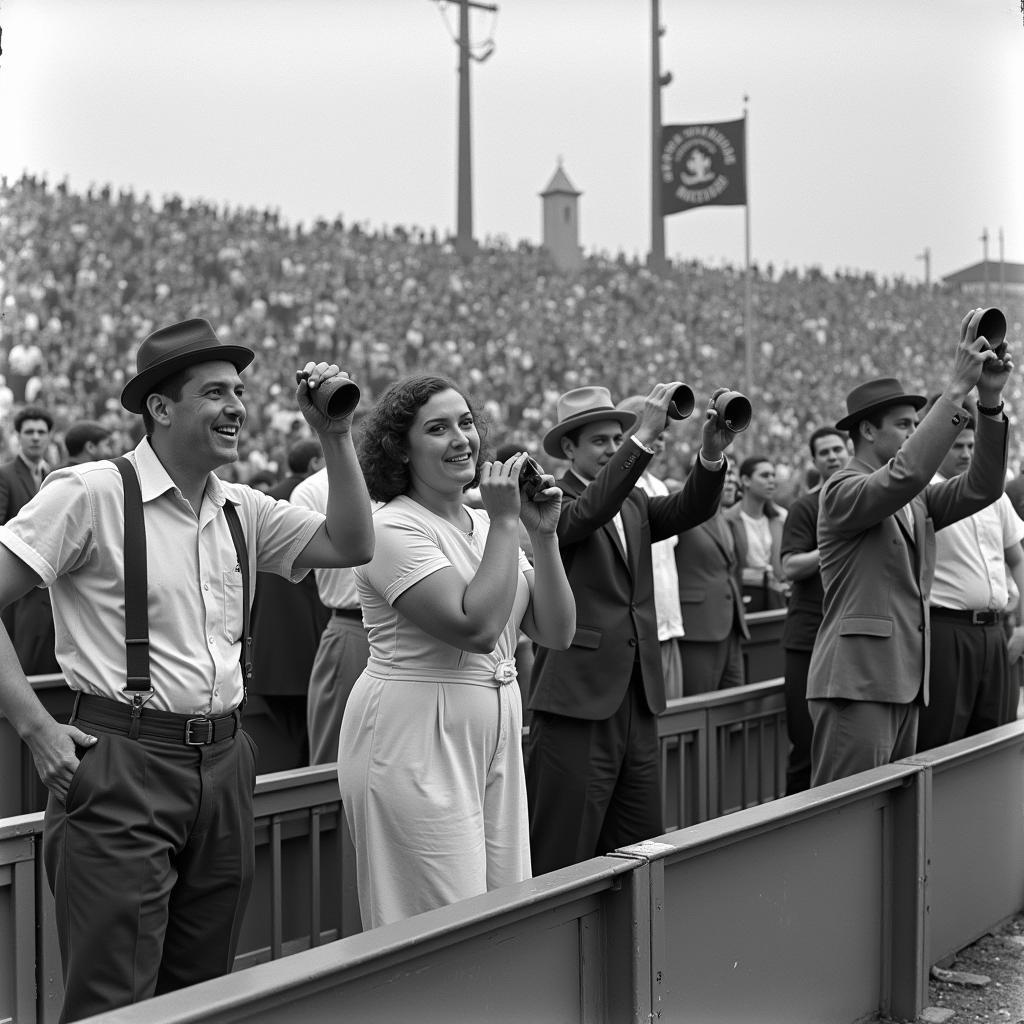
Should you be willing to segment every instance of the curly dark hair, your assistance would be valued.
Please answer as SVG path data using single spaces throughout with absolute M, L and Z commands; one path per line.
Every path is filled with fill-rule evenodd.
M 408 463 L 403 460 L 408 432 L 418 411 L 434 395 L 447 390 L 455 391 L 465 399 L 480 438 L 480 449 L 477 460 L 477 471 L 466 489 L 478 486 L 480 473 L 479 466 L 488 456 L 487 425 L 463 390 L 447 377 L 423 374 L 406 377 L 389 386 L 380 396 L 361 424 L 357 440 L 357 455 L 371 499 L 386 502 L 408 491 L 411 481 Z

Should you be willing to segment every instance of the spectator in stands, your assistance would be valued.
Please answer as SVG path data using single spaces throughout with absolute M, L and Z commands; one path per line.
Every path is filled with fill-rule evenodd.
M 513 656 L 520 627 L 539 644 L 566 648 L 576 627 L 573 600 L 558 553 L 556 532 L 561 495 L 550 476 L 532 500 L 521 500 L 518 479 L 524 452 L 503 463 L 481 461 L 482 437 L 471 403 L 451 381 L 437 376 L 414 376 L 390 386 L 368 414 L 360 436 L 359 455 L 372 499 L 386 503 L 374 513 L 376 552 L 370 565 L 356 571 L 360 602 L 370 638 L 370 659 L 349 698 L 340 732 L 338 776 L 347 820 L 355 846 L 360 907 L 364 927 L 375 927 L 528 877 L 531 872 L 520 736 L 522 717 Z M 518 522 L 530 531 L 535 560 L 532 568 L 518 545 Z M 463 490 L 479 482 L 483 511 L 464 505 Z
M 94 420 L 77 420 L 68 426 L 64 435 L 64 445 L 68 458 L 64 468 L 104 459 L 114 458 L 111 441 L 113 433 L 109 428 Z
M 723 510 L 731 507 L 739 501 L 741 494 L 737 469 L 733 463 L 729 463 L 727 467 L 720 504 L 720 508 Z
M 809 789 L 811 774 L 811 744 L 813 728 L 807 705 L 807 676 L 815 640 L 822 618 L 823 591 L 819 566 L 817 531 L 820 489 L 822 483 L 847 464 L 849 455 L 846 438 L 833 427 L 818 427 L 810 436 L 809 447 L 817 483 L 791 505 L 782 533 L 781 550 L 782 572 L 792 585 L 781 639 L 785 658 L 784 684 L 787 732 L 790 744 L 786 778 L 786 794 L 792 794 Z
M 242 667 L 245 581 L 259 569 L 297 578 L 311 565 L 344 564 L 369 559 L 373 543 L 368 501 L 346 421 L 329 422 L 312 408 L 308 389 L 338 372 L 335 365 L 308 363 L 309 379 L 298 388 L 299 405 L 324 444 L 334 496 L 327 519 L 216 479 L 211 470 L 236 458 L 239 431 L 245 415 L 239 372 L 254 358 L 251 349 L 222 343 L 206 320 L 192 319 L 149 334 L 138 349 L 137 372 L 122 389 L 125 409 L 142 414 L 149 435 L 120 466 L 102 461 L 53 473 L 31 504 L 0 530 L 0 607 L 41 583 L 53 588 L 60 668 L 77 691 L 71 725 L 60 725 L 49 715 L 20 671 L 6 638 L 0 630 L 0 709 L 28 745 L 49 795 L 42 853 L 57 907 L 56 923 L 64 970 L 64 1022 L 94 1015 L 230 971 L 254 867 L 253 803 L 254 755 L 238 724 L 244 686 Z M 147 601 L 128 568 L 141 568 L 141 550 L 148 552 L 148 644 L 125 647 L 125 611 Z M 141 529 L 125 551 L 125 517 Z M 132 649 L 143 653 L 126 679 L 122 674 Z M 137 502 L 125 501 L 137 479 Z
M 683 666 L 683 695 L 688 696 L 744 685 L 746 681 L 742 644 L 750 636 L 744 608 L 736 531 L 740 527 L 726 518 L 724 509 L 720 506 L 713 516 L 701 524 L 679 534 L 675 552 L 679 581 L 679 595 L 685 633 L 679 644 Z M 739 478 L 733 473 L 733 488 Z
M 666 700 L 680 699 L 684 695 L 683 682 L 683 668 L 679 642 L 684 633 L 675 550 L 678 537 L 672 536 L 651 545 L 655 608 L 665 689 Z M 654 456 L 639 478 L 637 485 L 651 497 L 666 497 L 671 492 L 666 483 L 654 475 L 651 468 L 665 452 L 669 433 L 675 420 L 669 419 L 663 431 L 654 438 L 651 444 Z M 620 410 L 634 414 L 638 423 L 641 419 L 645 401 L 644 395 L 634 395 L 623 400 L 616 407 Z
M 935 569 L 930 592 L 931 648 L 928 704 L 920 710 L 917 751 L 927 750 L 1011 721 L 1016 717 L 1016 689 L 1013 682 L 1003 616 L 1009 604 L 1007 569 L 1012 574 L 1018 593 L 1024 592 L 1024 527 L 1005 492 L 993 503 L 936 533 Z M 969 471 L 975 444 L 974 420 L 968 408 L 967 421 L 944 458 L 931 482 L 939 484 Z
M 243 725 L 255 741 L 258 753 L 257 770 L 260 774 L 294 769 L 310 764 L 306 722 L 310 675 L 320 638 L 330 614 L 321 601 L 312 572 L 297 583 L 273 574 L 260 573 L 257 581 L 252 616 L 253 650 L 253 674 L 248 687 L 249 698 L 243 717 Z M 322 471 L 324 499 L 316 511 L 326 514 L 328 483 L 321 444 L 311 437 L 293 443 L 287 454 L 289 474 L 266 493 L 275 500 L 292 500 L 297 487 L 315 472 Z M 314 569 L 315 573 L 353 571 L 349 569 Z
M 740 500 L 726 512 L 726 520 L 732 527 L 737 542 L 739 563 L 741 567 L 745 612 L 753 612 L 782 608 L 785 603 L 785 586 L 781 570 L 780 552 L 782 532 L 787 513 L 786 509 L 772 501 L 776 488 L 776 470 L 771 461 L 761 454 L 744 459 L 739 468 Z
M 935 532 L 989 505 L 1002 491 L 1007 449 L 1007 427 L 1001 395 L 1012 368 L 1012 358 L 997 360 L 983 336 L 974 338 L 982 310 L 974 310 L 963 319 L 949 384 L 918 426 L 917 413 L 925 398 L 905 392 L 896 378 L 875 379 L 856 386 L 847 397 L 847 413 L 835 427 L 852 432 L 854 455 L 846 468 L 835 473 L 821 488 L 818 534 L 821 576 L 824 588 L 823 620 L 811 659 L 808 680 L 809 709 L 814 726 L 812 745 L 812 785 L 820 785 L 915 753 L 919 704 L 928 702 L 929 648 L 928 598 L 935 557 Z M 979 404 L 975 454 L 968 472 L 939 485 L 929 482 L 967 421 L 961 403 L 976 386 Z
M 315 580 L 321 602 L 328 611 L 308 676 L 308 694 L 305 723 L 310 764 L 327 764 L 339 760 L 339 737 L 345 708 L 353 687 L 365 668 L 369 655 L 369 643 L 363 620 L 354 571 L 350 568 L 316 569 Z M 318 472 L 298 486 L 292 496 L 292 501 L 301 507 L 321 510 L 327 498 L 326 474 Z
M 18 453 L 12 461 L 0 467 L 0 526 L 13 519 L 38 492 L 51 467 L 47 460 L 54 422 L 51 413 L 45 408 L 30 405 L 22 408 L 15 416 L 14 423 Z M 54 652 L 55 637 L 50 597 L 45 589 L 35 588 L 4 607 L 0 616 L 13 642 L 18 659 L 26 675 L 50 674 L 60 671 Z
M 269 495 L 278 483 L 277 473 L 268 469 L 258 471 L 251 476 L 248 481 L 249 486 L 264 493 Z
M 679 382 L 655 385 L 645 401 L 641 419 L 614 408 L 608 388 L 591 386 L 573 389 L 559 398 L 557 423 L 544 435 L 543 448 L 550 457 L 567 459 L 571 468 L 558 482 L 565 495 L 558 526 L 559 544 L 575 597 L 579 625 L 569 651 L 539 650 L 531 686 L 531 728 L 526 757 L 534 871 L 545 872 L 657 835 L 662 831 L 658 741 L 655 716 L 666 707 L 653 590 L 651 545 L 707 519 L 717 507 L 726 463 L 724 452 L 734 436 L 719 423 L 710 404 L 703 423 L 700 458 L 682 490 L 668 496 L 650 498 L 636 483 L 654 455 L 651 443 L 664 430 L 668 406 Z

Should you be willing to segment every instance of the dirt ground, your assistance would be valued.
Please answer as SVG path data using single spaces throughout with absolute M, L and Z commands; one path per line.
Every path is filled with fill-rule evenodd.
M 964 950 L 947 966 L 948 970 L 986 976 L 991 980 L 986 986 L 978 987 L 932 978 L 929 984 L 929 1003 L 932 1008 L 955 1011 L 948 1024 L 967 1024 L 972 1021 L 987 1024 L 1024 1024 L 1024 914 L 1020 914 L 1005 925 L 984 936 L 973 945 Z M 895 1024 L 882 1017 L 880 1024 Z

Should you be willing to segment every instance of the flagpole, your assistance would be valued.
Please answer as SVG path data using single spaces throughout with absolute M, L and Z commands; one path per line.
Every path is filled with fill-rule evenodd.
M 751 251 L 751 241 L 749 151 L 748 116 L 748 96 L 744 96 L 743 119 L 746 187 L 745 218 L 745 302 L 744 325 L 745 375 L 745 392 L 749 399 L 753 397 L 754 370 L 753 361 Z
M 661 91 L 671 80 L 671 74 L 662 75 L 660 63 L 660 38 L 665 32 L 661 25 L 659 0 L 651 0 L 651 213 L 651 240 L 650 269 L 661 275 L 666 269 L 664 221 L 661 200 L 660 166 L 662 121 L 661 102 Z

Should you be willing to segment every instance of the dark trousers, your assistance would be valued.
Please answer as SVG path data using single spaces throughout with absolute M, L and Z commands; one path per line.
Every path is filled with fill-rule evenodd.
M 527 796 L 530 808 L 531 857 L 535 875 L 594 857 L 663 833 L 656 717 L 647 708 L 640 669 L 637 663 L 625 697 L 615 715 L 603 720 L 576 719 L 535 710 L 531 722 L 526 759 Z
M 725 639 L 720 641 L 704 641 L 690 640 L 684 637 L 678 641 L 683 668 L 683 697 L 744 685 L 746 681 L 742 651 L 741 634 L 734 628 Z
M 812 651 L 785 648 L 785 661 L 784 694 L 787 732 L 790 744 L 786 776 L 786 795 L 802 792 L 810 788 L 811 770 L 811 749 L 813 726 L 807 704 L 806 692 L 808 672 Z
M 954 621 L 933 612 L 931 635 L 930 697 L 928 706 L 921 709 L 918 727 L 918 751 L 924 751 L 1011 721 L 1009 715 L 1011 678 L 1006 639 L 1002 624 L 975 625 L 968 622 Z
M 55 897 L 56 921 L 63 966 L 65 1000 L 61 1021 L 73 1021 L 228 973 L 232 967 L 243 914 L 252 885 L 254 866 L 253 794 L 255 753 L 245 733 L 200 748 L 153 740 L 135 740 L 82 717 L 75 722 L 99 741 L 83 752 L 63 807 L 51 793 L 45 817 L 43 853 L 48 880 Z

